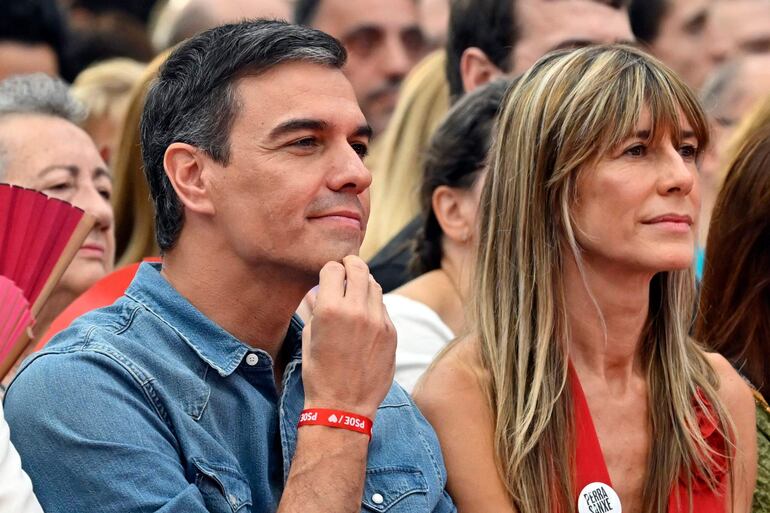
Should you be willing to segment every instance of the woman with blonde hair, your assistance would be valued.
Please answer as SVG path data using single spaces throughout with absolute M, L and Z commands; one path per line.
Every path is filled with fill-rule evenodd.
M 699 203 L 697 162 L 708 141 L 707 121 L 694 95 L 672 71 L 640 50 L 623 46 L 598 46 L 550 54 L 536 63 L 506 95 L 481 201 L 479 251 L 476 269 L 472 335 L 461 339 L 441 356 L 419 385 L 414 397 L 440 436 L 448 472 L 448 487 L 461 513 L 485 512 L 554 513 L 578 512 L 673 513 L 748 512 L 756 474 L 756 437 L 752 393 L 724 358 L 704 352 L 688 335 L 694 297 L 693 259 Z
M 129 95 L 134 85 L 141 77 L 145 64 L 126 58 L 116 58 L 96 63 L 78 74 L 71 88 L 72 95 L 85 105 L 88 113 L 83 125 L 84 130 L 91 136 L 105 161 L 111 165 L 119 140 L 118 135 L 129 104 Z
M 154 209 L 151 203 L 149 189 L 143 173 L 139 139 L 139 122 L 143 109 L 148 88 L 157 75 L 159 69 L 169 55 L 170 50 L 157 55 L 146 67 L 142 75 L 131 92 L 125 117 L 121 129 L 120 140 L 114 162 L 115 183 L 113 204 L 115 209 L 116 259 L 118 267 L 141 261 L 144 258 L 159 255 L 159 249 L 155 240 L 154 229 Z

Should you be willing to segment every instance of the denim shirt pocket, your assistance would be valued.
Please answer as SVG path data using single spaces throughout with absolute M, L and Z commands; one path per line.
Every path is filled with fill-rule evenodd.
M 396 512 L 425 512 L 427 508 L 427 500 L 428 486 L 421 470 L 415 467 L 405 466 L 387 466 L 367 469 L 363 499 L 364 511 L 371 511 L 382 513 L 389 511 Z
M 192 462 L 196 468 L 196 485 L 202 494 L 208 510 L 213 513 L 234 513 L 241 510 L 245 506 L 252 506 L 251 492 L 249 484 L 239 471 L 226 466 L 210 463 L 200 458 L 193 458 Z

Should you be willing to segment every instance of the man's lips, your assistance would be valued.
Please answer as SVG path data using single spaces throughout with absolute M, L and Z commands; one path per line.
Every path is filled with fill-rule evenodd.
M 338 211 L 329 212 L 311 216 L 309 216 L 309 220 L 319 220 L 336 222 L 356 227 L 356 228 L 360 229 L 362 225 L 361 218 L 362 220 L 362 215 L 358 212 L 350 210 L 342 210 Z

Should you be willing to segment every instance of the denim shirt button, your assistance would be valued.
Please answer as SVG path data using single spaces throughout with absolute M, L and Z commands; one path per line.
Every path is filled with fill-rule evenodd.
M 372 502 L 378 505 L 382 504 L 384 501 L 384 497 L 380 494 L 378 493 L 374 493 L 371 498 Z
M 229 501 L 233 508 L 235 508 L 236 507 L 238 503 L 238 499 L 232 494 L 231 493 L 228 497 Z
M 256 366 L 259 361 L 259 356 L 253 353 L 249 353 L 246 357 L 246 363 L 250 366 Z

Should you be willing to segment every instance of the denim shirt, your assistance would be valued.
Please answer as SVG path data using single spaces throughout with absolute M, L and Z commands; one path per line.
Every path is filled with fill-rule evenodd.
M 51 341 L 44 350 L 29 357 L 8 390 L 4 404 L 13 439 L 45 512 L 163 513 L 239 513 L 276 511 L 286 482 L 297 441 L 297 422 L 305 401 L 301 376 L 301 321 L 292 318 L 283 346 L 289 361 L 284 373 L 282 393 L 276 389 L 271 358 L 267 353 L 246 346 L 202 314 L 161 277 L 159 265 L 143 264 L 125 295 L 110 306 L 84 315 Z M 369 449 L 361 511 L 382 513 L 449 512 L 456 510 L 445 490 L 446 473 L 436 435 L 403 390 L 394 384 L 377 412 Z

